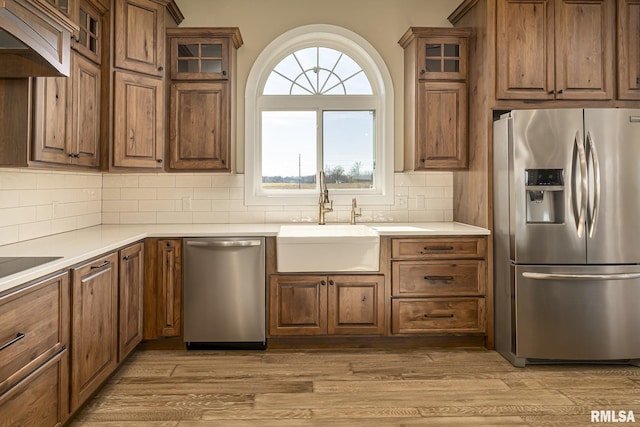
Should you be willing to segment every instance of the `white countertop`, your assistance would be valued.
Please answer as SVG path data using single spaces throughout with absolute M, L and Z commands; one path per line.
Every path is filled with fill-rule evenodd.
M 282 224 L 168 224 L 166 225 L 101 225 L 12 244 L 0 246 L 0 257 L 43 256 L 59 256 L 63 258 L 12 275 L 0 278 L 0 293 L 30 281 L 69 267 L 148 237 L 162 237 L 175 238 L 179 237 L 254 236 L 276 236 Z M 383 236 L 481 236 L 490 234 L 489 230 L 456 222 L 436 222 L 432 223 L 379 223 L 367 224 Z

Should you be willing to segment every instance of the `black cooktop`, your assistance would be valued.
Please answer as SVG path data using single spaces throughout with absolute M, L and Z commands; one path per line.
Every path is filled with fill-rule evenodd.
M 48 257 L 42 256 L 40 257 L 0 257 L 0 278 L 14 274 L 61 258 L 63 257 L 56 256 Z

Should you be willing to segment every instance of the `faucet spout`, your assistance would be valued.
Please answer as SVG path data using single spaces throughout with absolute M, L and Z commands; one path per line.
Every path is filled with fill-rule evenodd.
M 321 170 L 319 174 L 319 185 L 320 189 L 319 202 L 319 213 L 318 218 L 319 220 L 318 225 L 325 225 L 325 213 L 333 211 L 332 204 L 333 206 L 333 201 L 329 199 L 328 189 L 326 185 L 326 180 L 325 176 L 324 171 Z M 324 205 L 329 202 L 330 206 L 328 208 Z

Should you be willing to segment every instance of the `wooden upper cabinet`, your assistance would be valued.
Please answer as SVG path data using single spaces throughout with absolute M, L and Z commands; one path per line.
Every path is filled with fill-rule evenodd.
M 498 0 L 496 15 L 496 99 L 549 100 L 555 99 L 580 100 L 604 100 L 613 98 L 615 3 L 609 0 Z
M 156 169 L 162 169 L 164 140 L 164 87 L 162 79 L 126 72 L 116 71 L 114 79 L 114 101 L 113 166 Z
M 640 0 L 618 0 L 618 56 L 617 60 L 618 70 L 618 98 L 628 100 L 640 100 Z
M 230 155 L 235 133 L 236 51 L 242 44 L 242 39 L 238 28 L 173 28 L 167 29 L 169 52 L 170 85 L 169 132 L 168 151 L 169 160 L 168 169 L 175 171 L 204 171 L 227 172 L 231 171 L 231 162 Z
M 453 170 L 466 168 L 468 163 L 468 49 L 470 30 L 455 28 L 410 28 L 398 43 L 405 49 L 405 75 L 404 84 L 405 94 L 404 123 L 405 153 L 404 166 L 406 170 Z
M 228 84 L 224 82 L 204 82 L 200 83 L 180 82 L 171 85 L 170 106 L 170 132 L 169 136 L 170 158 L 169 168 L 174 170 L 185 169 L 202 169 L 222 171 L 229 171 L 230 132 L 229 125 L 230 102 Z
M 69 78 L 62 77 L 34 78 L 34 89 L 33 136 L 31 155 L 31 160 L 51 163 L 66 164 L 70 162 L 69 152 L 70 132 L 70 123 L 71 115 L 67 112 L 70 108 L 70 90 L 72 83 Z
M 165 6 L 150 0 L 120 0 L 115 2 L 114 18 L 115 22 L 115 46 L 114 57 L 115 67 L 161 77 L 164 73 L 165 53 Z
M 101 78 L 102 74 L 100 66 L 79 55 L 72 55 L 72 79 L 71 98 L 72 118 L 71 123 L 72 137 L 71 160 L 73 164 L 98 168 L 99 162 L 101 131 Z

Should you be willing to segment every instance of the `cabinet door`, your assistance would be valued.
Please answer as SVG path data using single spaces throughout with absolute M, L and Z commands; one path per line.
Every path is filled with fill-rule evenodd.
M 270 279 L 269 292 L 269 329 L 271 335 L 323 335 L 327 333 L 327 276 L 281 276 L 273 275 Z
M 640 0 L 618 0 L 618 98 L 628 100 L 640 100 Z
M 498 0 L 497 4 L 496 39 L 496 99 L 553 99 L 555 86 L 554 75 L 554 19 L 553 0 Z
M 113 166 L 118 167 L 145 168 L 162 168 L 164 139 L 164 98 L 163 83 L 161 79 L 153 78 L 125 72 L 115 72 L 114 87 Z
M 171 79 L 176 80 L 225 80 L 229 79 L 229 48 L 230 40 L 228 39 L 205 37 L 170 37 L 171 60 L 170 71 Z
M 119 282 L 119 361 L 121 361 L 141 342 L 143 333 L 143 297 L 144 267 L 143 244 L 138 243 L 120 250 Z
M 115 66 L 119 68 L 162 77 L 165 58 L 164 54 L 165 38 L 165 8 L 160 4 L 150 0 L 123 0 L 115 2 L 115 50 L 114 54 Z
M 416 117 L 417 128 L 416 135 L 416 170 L 435 169 L 448 169 L 465 168 L 468 164 L 468 154 L 467 117 L 468 113 L 467 88 L 466 83 L 458 82 L 419 82 L 418 87 L 418 117 Z
M 71 114 L 67 113 L 71 109 L 70 92 L 73 76 L 69 78 L 61 77 L 34 78 L 34 91 L 33 136 L 31 156 L 30 160 L 62 164 L 68 164 L 70 160 L 68 148 L 71 140 L 70 130 L 71 126 Z
M 615 4 L 612 0 L 556 0 L 555 15 L 555 48 L 556 98 L 581 100 L 592 99 L 613 99 L 614 42 L 615 32 L 614 28 Z
M 168 337 L 178 337 L 182 335 L 182 246 L 181 240 L 174 240 L 158 240 L 156 245 L 158 258 L 157 273 L 158 292 L 157 307 L 157 323 L 159 336 Z
M 101 126 L 101 70 L 99 66 L 75 52 L 72 56 L 72 71 L 71 84 L 72 108 L 71 112 L 72 118 L 72 140 L 69 150 L 71 163 L 84 166 L 95 167 L 99 165 Z
M 175 83 L 171 85 L 169 145 L 170 149 L 170 169 L 189 169 L 229 171 L 229 164 L 228 157 L 230 140 L 228 127 L 230 110 L 228 88 L 228 83 Z
M 105 7 L 99 2 L 90 0 L 81 0 L 77 10 L 77 16 L 75 19 L 79 27 L 79 29 L 73 40 L 72 46 L 75 50 L 83 55 L 97 64 L 101 64 L 102 58 L 103 38 L 106 38 L 108 28 L 107 11 Z
M 328 334 L 384 334 L 384 276 L 378 275 L 345 275 L 343 276 L 328 276 Z
M 76 268 L 72 269 L 72 314 L 71 379 L 71 411 L 76 410 L 108 377 L 117 368 L 118 344 L 117 338 L 118 312 L 118 255 L 113 253 Z

